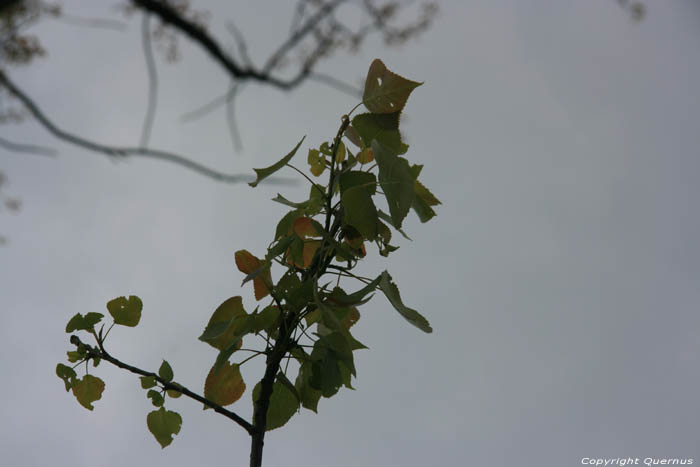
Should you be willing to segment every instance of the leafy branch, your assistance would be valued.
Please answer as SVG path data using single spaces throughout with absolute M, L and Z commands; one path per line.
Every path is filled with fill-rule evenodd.
M 204 384 L 204 395 L 199 395 L 174 382 L 172 367 L 164 361 L 157 374 L 134 367 L 109 355 L 103 344 L 114 324 L 133 327 L 140 321 L 142 304 L 138 296 L 120 297 L 106 303 L 114 321 L 105 334 L 94 330 L 104 316 L 99 313 L 76 314 L 67 325 L 66 332 L 85 331 L 96 337 L 97 347 L 85 344 L 74 334 L 70 340 L 78 349 L 67 353 L 70 363 L 107 362 L 141 376 L 141 383 L 156 409 L 147 415 L 147 427 L 164 448 L 180 430 L 181 416 L 164 408 L 165 398 L 184 394 L 238 423 L 251 437 L 250 466 L 261 467 L 265 433 L 285 425 L 301 407 L 317 412 L 319 399 L 333 397 L 343 386 L 350 389 L 356 373 L 353 352 L 367 348 L 352 335 L 351 328 L 360 318 L 358 307 L 367 303 L 376 291 L 382 292 L 402 318 L 426 333 L 433 332 L 426 318 L 403 303 L 399 290 L 387 270 L 372 279 L 351 272 L 367 254 L 365 242 L 376 243 L 380 256 L 387 256 L 399 247 L 391 245 L 392 228 L 400 232 L 402 222 L 412 208 L 423 223 L 435 216 L 432 207 L 441 203 L 418 179 L 423 166 L 411 164 L 402 156 L 407 150 L 398 128 L 399 116 L 411 92 L 421 84 L 392 73 L 379 59 L 369 67 L 362 100 L 369 113 L 342 116 L 341 123 L 333 139 L 308 150 L 307 161 L 311 175 L 318 178 L 328 169 L 326 183 L 316 183 L 290 163 L 306 138 L 302 138 L 289 153 L 271 166 L 257 169 L 252 187 L 288 166 L 303 174 L 311 183 L 308 199 L 297 204 L 279 195 L 273 200 L 293 208 L 280 219 L 264 258 L 242 249 L 235 252 L 235 265 L 245 275 L 241 286 L 251 282 L 256 301 L 270 300 L 248 314 L 239 295 L 227 299 L 214 311 L 199 339 L 219 351 Z M 223 408 L 238 401 L 247 389 L 239 368 L 246 362 L 263 353 L 266 357 L 264 373 L 252 390 L 253 418 L 250 422 Z M 73 368 L 59 363 L 56 372 L 82 405 L 91 410 L 93 402 L 100 399 L 105 383 L 89 373 L 79 380 Z M 265 344 L 263 351 L 241 347 L 246 336 L 262 336 Z M 360 282 L 360 289 L 347 293 L 341 286 L 341 279 Z M 299 364 L 294 383 L 289 376 L 289 361 Z M 379 197 L 385 198 L 389 215 L 376 207 Z M 254 353 L 232 363 L 243 350 Z M 323 277 L 330 274 L 333 280 L 323 285 Z M 282 272 L 273 282 L 273 268 Z
M 104 348 L 102 342 L 98 341 L 98 347 L 94 347 L 84 343 L 80 339 L 77 335 L 70 336 L 70 342 L 76 346 L 79 352 L 84 352 L 86 362 L 92 359 L 103 360 L 107 361 L 120 368 L 141 376 L 146 378 L 150 378 L 160 384 L 164 390 L 182 394 L 203 404 L 211 408 L 216 412 L 230 419 L 238 424 L 252 435 L 254 429 L 252 425 L 244 419 L 235 413 L 196 393 L 177 383 L 168 380 L 155 373 L 146 371 L 123 362 L 111 356 Z

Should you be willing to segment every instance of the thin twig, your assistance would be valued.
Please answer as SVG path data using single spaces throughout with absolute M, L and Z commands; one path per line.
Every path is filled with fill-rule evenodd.
M 229 32 L 233 37 L 236 43 L 239 54 L 243 62 L 250 68 L 254 66 L 252 61 L 247 51 L 247 47 L 244 36 L 242 34 L 232 21 L 227 21 L 226 27 Z
M 55 149 L 34 145 L 30 144 L 18 143 L 10 141 L 1 137 L 0 138 L 0 146 L 7 150 L 15 152 L 20 152 L 41 155 L 52 157 L 56 156 L 57 152 Z
M 127 28 L 126 24 L 117 20 L 101 18 L 88 18 L 62 13 L 54 18 L 57 19 L 55 20 L 76 26 L 106 29 L 122 32 L 126 30 Z
M 306 0 L 300 0 L 295 8 L 290 27 L 290 35 L 295 33 L 302 18 L 303 18 L 306 4 Z
M 322 73 L 310 72 L 307 78 L 327 85 L 354 98 L 362 98 L 362 90 L 354 86 L 332 76 Z
M 327 16 L 337 7 L 346 0 L 334 0 L 324 5 L 300 28 L 291 35 L 269 58 L 263 68 L 264 73 L 269 73 L 274 67 L 278 65 L 282 58 L 319 24 L 319 22 Z M 309 71 L 304 72 L 302 68 L 303 75 L 308 75 Z
M 195 109 L 187 112 L 179 117 L 180 121 L 184 123 L 196 120 L 215 110 L 221 106 L 226 104 L 228 97 L 229 93 L 227 90 L 226 94 L 221 95 L 215 98 Z
M 240 82 L 232 83 L 227 97 L 226 114 L 229 132 L 233 146 L 235 152 L 241 152 L 243 148 L 242 143 L 235 116 L 234 101 L 241 83 Z
M 336 90 L 344 93 L 354 98 L 361 98 L 362 91 L 350 84 L 326 74 L 323 73 L 309 72 L 307 76 L 308 79 L 324 84 Z M 199 119 L 216 110 L 220 107 L 226 105 L 229 99 L 230 91 L 225 92 L 227 93 L 218 96 L 197 108 L 187 112 L 179 117 L 181 122 L 190 122 Z M 236 95 L 241 93 L 246 83 L 236 82 L 240 85 Z
M 140 147 L 147 148 L 155 116 L 157 101 L 157 96 L 158 80 L 157 71 L 152 48 L 150 33 L 150 14 L 144 13 L 142 24 L 142 42 L 144 55 L 147 67 L 149 81 L 148 100 L 148 105 L 146 114 L 144 118 L 140 143 Z
M 250 67 L 244 68 L 225 52 L 212 36 L 199 25 L 181 16 L 176 9 L 167 3 L 156 0 L 130 0 L 135 6 L 155 14 L 165 23 L 179 30 L 207 51 L 215 61 L 221 65 L 232 77 L 242 80 L 252 80 L 262 82 L 286 90 L 292 89 L 300 84 L 308 74 L 309 70 L 304 68 L 295 76 L 289 79 L 281 79 L 270 75 L 269 70 L 261 71 Z M 337 0 L 333 3 L 338 3 L 345 0 Z

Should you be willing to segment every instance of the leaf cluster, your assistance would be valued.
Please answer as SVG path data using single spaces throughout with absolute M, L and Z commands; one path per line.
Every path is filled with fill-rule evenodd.
M 354 351 L 367 348 L 351 334 L 360 317 L 359 308 L 380 291 L 403 318 L 427 334 L 433 331 L 429 323 L 418 311 L 404 304 L 398 288 L 387 270 L 366 278 L 353 271 L 368 253 L 367 246 L 375 243 L 379 254 L 386 257 L 399 248 L 391 240 L 395 231 L 408 238 L 401 228 L 406 217 L 412 209 L 423 223 L 436 216 L 433 208 L 441 202 L 418 180 L 423 167 L 404 158 L 409 146 L 403 142 L 399 128 L 401 113 L 412 91 L 422 84 L 394 74 L 378 58 L 369 67 L 362 102 L 368 111 L 351 117 L 357 107 L 342 118 L 336 137 L 307 151 L 309 198 L 296 203 L 279 194 L 272 200 L 289 208 L 277 223 L 272 240 L 262 257 L 245 250 L 235 251 L 234 261 L 243 276 L 242 285 L 251 284 L 258 307 L 246 312 L 241 295 L 226 299 L 214 311 L 199 338 L 218 352 L 206 377 L 203 396 L 196 396 L 174 381 L 172 367 L 164 360 L 157 375 L 118 362 L 105 352 L 103 329 L 94 331 L 104 316 L 98 313 L 77 314 L 69 322 L 65 332 L 85 331 L 96 337 L 98 348 L 89 347 L 76 340 L 77 350 L 68 353 L 69 362 L 78 364 L 102 358 L 141 375 L 141 385 L 156 409 L 147 415 L 147 426 L 161 446 L 166 447 L 181 428 L 181 416 L 164 408 L 165 396 L 178 397 L 183 393 L 224 414 L 223 408 L 240 400 L 247 388 L 240 371 L 242 365 L 259 356 L 265 355 L 265 373 L 251 390 L 254 412 L 252 424 L 233 418 L 261 443 L 265 432 L 285 425 L 302 407 L 317 412 L 320 399 L 333 397 L 343 387 L 353 389 L 352 380 L 356 375 Z M 105 383 L 90 374 L 79 380 L 73 368 L 59 363 L 57 373 L 81 404 L 92 411 L 91 403 L 101 398 Z M 115 298 L 106 305 L 116 324 L 133 327 L 140 321 L 142 302 L 137 296 Z M 252 186 L 287 166 L 304 173 L 290 164 L 304 141 L 303 137 L 287 155 L 269 167 L 254 169 L 257 177 Z M 249 342 L 263 344 L 260 350 L 243 345 Z

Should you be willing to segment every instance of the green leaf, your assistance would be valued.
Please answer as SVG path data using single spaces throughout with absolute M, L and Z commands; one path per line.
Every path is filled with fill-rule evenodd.
M 91 411 L 94 409 L 92 403 L 100 399 L 105 387 L 104 382 L 99 378 L 88 374 L 81 379 L 74 380 L 71 388 L 74 395 L 80 404 Z
M 266 431 L 268 431 L 284 426 L 297 411 L 299 407 L 299 403 L 293 392 L 283 384 L 276 381 L 273 385 L 273 391 L 270 398 L 269 405 L 266 417 Z M 256 404 L 260 394 L 261 386 L 259 381 L 255 387 L 252 394 L 254 406 Z
M 419 82 L 415 82 L 402 77 L 390 71 L 381 60 L 375 59 L 370 66 L 367 76 L 363 96 L 363 103 L 367 109 L 374 113 L 386 113 L 399 112 L 403 109 L 410 94 L 415 88 L 423 84 Z
M 66 333 L 70 333 L 77 330 L 81 330 L 94 331 L 94 326 L 101 321 L 104 316 L 101 313 L 90 312 L 83 316 L 79 313 L 72 317 L 68 323 L 66 327 Z
M 280 370 L 277 375 L 277 381 L 287 387 L 294 395 L 298 403 L 300 403 L 301 399 L 294 385 L 288 378 L 284 373 L 284 372 Z
M 265 258 L 268 267 L 272 260 L 272 259 L 286 252 L 287 249 L 291 244 L 294 239 L 292 235 L 283 237 L 272 247 L 268 251 Z
M 311 185 L 308 203 L 305 209 L 305 213 L 310 216 L 318 214 L 323 206 L 325 199 L 325 192 L 317 185 Z
M 338 366 L 341 376 L 344 385 L 349 389 L 354 390 L 352 386 L 351 381 L 353 374 L 351 370 L 341 361 L 338 361 Z
M 414 185 L 416 195 L 412 204 L 412 207 L 419 217 L 420 221 L 424 223 L 437 215 L 431 207 L 442 203 L 420 182 L 416 178 Z
M 382 210 L 378 209 L 378 217 L 383 220 L 389 223 L 393 227 L 405 238 L 410 241 L 412 241 L 413 240 L 409 237 L 407 235 L 400 227 L 397 228 L 393 223 L 391 216 L 390 216 L 384 212 Z
M 336 253 L 341 255 L 347 260 L 354 258 L 358 256 L 357 254 L 352 252 L 343 245 L 339 243 L 333 238 L 329 235 L 330 234 L 323 229 L 320 233 L 323 238 L 331 247 L 335 249 Z
M 336 394 L 343 383 L 342 375 L 341 375 L 334 352 L 330 351 L 326 348 L 318 351 L 315 346 L 311 358 L 317 357 L 312 364 L 312 374 L 309 383 L 312 388 L 320 391 L 323 397 L 329 398 Z
M 313 284 L 311 279 L 307 279 L 296 287 L 286 292 L 286 300 L 292 311 L 297 312 L 303 308 L 313 300 L 313 292 L 312 290 Z
M 339 180 L 341 194 L 353 187 L 363 187 L 370 195 L 374 195 L 376 192 L 377 179 L 373 173 L 360 171 L 348 171 L 340 175 Z
M 172 381 L 174 374 L 172 369 L 170 365 L 167 361 L 163 360 L 163 362 L 160 367 L 158 373 L 161 378 L 168 382 Z
M 417 195 L 425 201 L 428 206 L 434 206 L 442 204 L 422 183 L 415 179 L 415 190 Z
M 160 407 L 164 405 L 165 400 L 162 394 L 158 391 L 152 389 L 147 392 L 147 398 L 151 399 L 152 404 L 156 407 Z
M 74 363 L 79 361 L 83 359 L 85 355 L 85 353 L 84 352 L 76 351 L 68 351 L 67 354 L 67 358 L 69 362 Z
M 241 296 L 236 296 L 230 298 L 225 301 L 215 310 L 199 340 L 207 343 L 218 350 L 224 350 L 238 337 L 239 329 L 243 325 L 247 324 L 247 320 L 243 320 L 248 316 L 243 307 Z
M 299 210 L 294 210 L 289 212 L 283 216 L 281 220 L 277 224 L 275 236 L 275 241 L 287 235 L 291 232 L 293 222 L 299 217 L 303 216 L 303 212 Z
M 342 333 L 340 332 L 333 332 L 321 337 L 319 340 L 321 344 L 326 346 L 333 351 L 336 360 L 341 361 L 349 368 L 353 376 L 355 375 L 355 369 L 351 346 L 347 338 L 350 336 L 349 332 Z
M 381 276 L 379 276 L 374 280 L 361 289 L 353 293 L 348 295 L 343 292 L 342 289 L 335 289 L 328 300 L 333 303 L 342 306 L 349 306 L 363 304 L 368 300 L 363 300 L 366 295 L 374 291 L 380 282 Z
M 141 387 L 144 389 L 149 389 L 156 386 L 157 385 L 157 381 L 155 377 L 153 376 L 142 376 L 141 378 L 140 376 Z
M 311 312 L 306 315 L 305 316 L 305 320 L 307 327 L 319 321 L 321 317 L 321 311 L 318 307 Z
M 309 382 L 312 370 L 310 364 L 303 364 L 300 368 L 295 382 L 295 386 L 300 398 L 302 407 L 317 413 L 317 408 L 318 402 L 321 396 L 321 391 L 310 386 Z
M 182 396 L 182 393 L 179 391 L 175 389 L 169 389 L 167 390 L 166 391 L 167 395 L 172 398 L 178 398 Z
M 223 367 L 233 353 L 240 348 L 242 343 L 241 341 L 242 337 L 240 336 L 233 341 L 232 341 L 230 345 L 226 348 L 220 351 L 218 355 L 213 368 L 216 371 Z
M 418 216 L 420 221 L 423 223 L 427 222 L 431 219 L 436 216 L 435 211 L 426 203 L 424 199 L 419 196 L 415 196 L 411 206 Z
M 299 209 L 303 209 L 307 207 L 310 201 L 306 201 L 298 203 L 293 202 L 288 200 L 278 193 L 276 197 L 271 200 L 274 201 L 284 205 Z
M 268 306 L 255 316 L 255 320 L 254 325 L 255 332 L 260 332 L 264 330 L 267 330 L 274 325 L 275 325 L 280 315 L 280 311 L 277 307 L 273 306 Z
M 363 148 L 363 144 L 361 139 L 359 135 L 356 131 L 352 126 L 353 125 L 349 125 L 346 129 L 344 133 L 344 134 L 353 144 L 359 148 Z
M 365 187 L 359 186 L 355 186 L 344 191 L 341 196 L 341 203 L 344 209 L 343 222 L 354 227 L 368 240 L 374 240 L 377 235 L 378 223 L 377 211 L 371 195 Z
M 336 154 L 335 158 L 336 162 L 341 163 L 345 161 L 346 155 L 346 148 L 343 142 L 342 141 L 338 141 L 338 147 L 336 151 Z
M 326 168 L 326 161 L 325 156 L 320 154 L 319 150 L 314 149 L 310 149 L 308 152 L 307 161 L 310 166 L 311 173 L 315 176 L 320 176 Z
M 403 303 L 400 296 L 398 288 L 393 282 L 390 274 L 385 270 L 380 277 L 380 288 L 397 311 L 410 323 L 427 333 L 431 333 L 432 329 L 427 320 L 420 313 L 413 309 L 406 307 Z
M 366 113 L 357 115 L 353 118 L 352 123 L 366 147 L 370 147 L 373 140 L 377 140 L 386 150 L 393 154 L 398 155 L 406 153 L 409 147 L 402 142 L 401 135 L 399 129 L 399 113 L 385 114 L 374 114 Z M 361 163 L 368 161 L 369 154 L 365 155 L 357 155 Z
M 329 142 L 326 141 L 321 144 L 319 148 L 320 152 L 324 154 L 329 156 L 332 155 L 331 146 L 330 148 Z
M 63 364 L 59 363 L 56 368 L 56 375 L 64 381 L 65 387 L 67 392 L 69 391 L 75 382 L 76 374 L 74 370 L 70 367 Z
M 275 288 L 276 292 L 286 298 L 295 290 L 300 287 L 302 283 L 297 274 L 290 270 L 285 273 L 279 280 Z
M 116 298 L 108 302 L 106 306 L 109 312 L 113 318 L 115 323 L 118 324 L 131 327 L 135 327 L 139 322 L 141 317 L 141 313 L 143 305 L 141 299 L 137 296 L 131 295 L 128 299 L 124 296 Z
M 241 398 L 246 388 L 246 386 L 241 376 L 239 364 L 231 364 L 225 361 L 220 368 L 212 367 L 206 379 L 204 389 L 204 397 L 219 405 L 224 406 L 232 404 Z M 205 406 L 205 409 L 209 407 Z
M 389 208 L 393 225 L 400 228 L 404 219 L 412 205 L 415 195 L 414 180 L 410 172 L 408 163 L 405 159 L 392 154 L 386 151 L 383 146 L 374 141 L 372 147 L 377 164 L 379 168 L 379 182 L 385 194 Z
M 178 434 L 180 431 L 182 423 L 182 418 L 178 413 L 171 411 L 167 411 L 162 407 L 158 410 L 152 411 L 147 416 L 147 425 L 149 430 L 154 436 L 159 444 L 164 448 L 173 442 L 173 436 Z
M 399 248 L 398 246 L 394 246 L 387 244 L 385 244 L 383 248 L 380 246 L 379 252 L 381 256 L 386 257 L 392 252 L 398 250 Z
M 391 241 L 392 235 L 391 231 L 388 227 L 387 225 L 380 221 L 378 221 L 378 233 L 379 239 L 383 244 L 387 244 Z
M 304 136 L 299 142 L 289 153 L 280 160 L 274 164 L 266 168 L 254 169 L 257 176 L 257 179 L 253 182 L 249 183 L 250 187 L 255 187 L 265 178 L 269 176 L 277 171 L 286 165 L 293 157 L 305 138 Z

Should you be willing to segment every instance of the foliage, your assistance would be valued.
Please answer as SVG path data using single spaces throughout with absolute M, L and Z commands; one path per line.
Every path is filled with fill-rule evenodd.
M 242 249 L 235 253 L 235 264 L 244 275 L 242 286 L 251 282 L 256 301 L 268 300 L 251 312 L 245 310 L 241 296 L 229 297 L 215 310 L 199 339 L 219 351 L 204 383 L 204 397 L 196 394 L 175 382 L 173 368 L 164 360 L 156 375 L 118 361 L 105 350 L 104 343 L 114 324 L 135 327 L 141 318 L 142 301 L 136 296 L 114 298 L 106 306 L 114 321 L 108 329 L 95 330 L 105 316 L 100 313 L 77 314 L 67 323 L 66 332 L 86 331 L 96 339 L 97 347 L 85 344 L 75 335 L 70 340 L 78 349 L 67 353 L 73 367 L 59 363 L 55 372 L 82 405 L 92 411 L 92 403 L 101 398 L 105 382 L 89 374 L 78 380 L 74 368 L 82 363 L 105 361 L 142 376 L 139 382 L 156 409 L 147 415 L 147 426 L 162 448 L 170 444 L 183 423 L 179 414 L 165 409 L 166 396 L 173 398 L 185 394 L 237 422 L 252 436 L 251 465 L 260 465 L 264 432 L 284 426 L 302 407 L 317 412 L 319 399 L 333 397 L 343 386 L 352 390 L 352 378 L 356 376 L 354 351 L 367 348 L 352 335 L 351 328 L 360 318 L 358 307 L 367 303 L 376 292 L 382 292 L 400 315 L 423 332 L 433 332 L 427 320 L 419 312 L 405 305 L 390 274 L 386 270 L 371 279 L 352 272 L 367 252 L 367 244 L 375 243 L 381 256 L 387 256 L 399 247 L 391 244 L 393 229 L 401 232 L 402 223 L 412 208 L 423 223 L 435 216 L 433 208 L 441 202 L 418 180 L 422 168 L 403 157 L 409 147 L 402 142 L 399 127 L 400 115 L 411 92 L 421 84 L 392 73 L 378 58 L 371 64 L 367 77 L 362 102 L 369 112 L 355 116 L 344 115 L 335 139 L 308 150 L 309 173 L 316 178 L 328 174 L 322 185 L 303 175 L 311 183 L 308 200 L 293 202 L 278 194 L 275 201 L 291 208 L 277 224 L 272 242 L 262 258 Z M 260 355 L 266 355 L 265 374 L 252 391 L 254 414 L 252 424 L 224 408 L 240 400 L 246 389 L 239 367 Z M 252 186 L 284 167 L 292 167 L 291 162 L 304 141 L 303 137 L 287 155 L 271 166 L 255 170 L 257 177 Z M 257 337 L 265 341 L 264 350 L 243 349 L 242 344 Z M 244 352 L 252 352 L 237 363 L 229 361 Z M 288 362 L 295 361 L 296 375 L 292 377 Z M 389 214 L 377 206 L 384 197 Z M 348 281 L 360 283 L 349 289 L 344 283 Z M 321 280 L 328 275 L 335 275 L 331 281 Z

